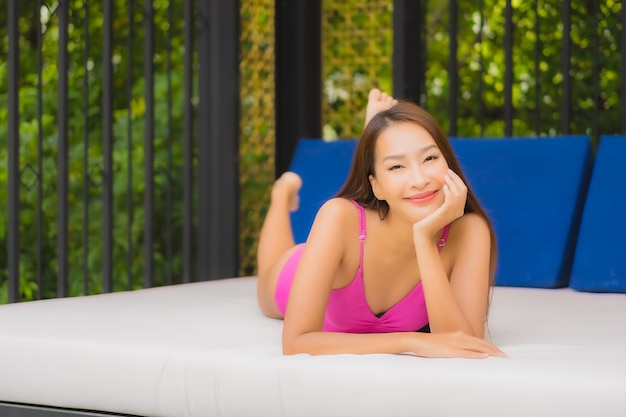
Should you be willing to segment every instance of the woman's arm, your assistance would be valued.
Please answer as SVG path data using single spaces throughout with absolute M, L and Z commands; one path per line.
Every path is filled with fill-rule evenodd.
M 491 238 L 487 223 L 476 214 L 462 215 L 466 199 L 466 188 L 459 177 L 451 172 L 444 188 L 446 198 L 443 206 L 430 216 L 414 225 L 414 244 L 428 312 L 431 332 L 435 333 L 442 332 L 460 331 L 482 338 L 484 334 L 484 325 L 486 317 L 489 289 L 489 271 Z M 453 259 L 451 276 L 447 274 L 437 249 L 438 236 L 433 233 L 454 220 L 447 246 L 442 249 L 452 254 Z
M 484 326 L 486 318 L 489 292 L 489 270 L 491 238 L 487 225 L 478 215 L 471 213 L 464 216 L 453 223 L 454 230 L 449 235 L 449 245 L 442 250 L 454 251 L 454 259 L 450 278 L 446 273 L 435 243 L 421 239 L 415 242 L 419 268 L 428 312 L 431 332 L 436 333 L 440 332 L 461 331 L 480 338 L 484 337 Z
M 506 355 L 496 347 L 484 339 L 468 335 L 462 332 L 455 332 L 431 334 L 415 332 L 397 333 L 355 334 L 332 332 L 323 332 L 319 330 L 300 335 L 290 340 L 283 338 L 283 352 L 288 355 L 303 353 L 315 355 L 322 354 L 361 354 L 384 353 L 409 353 L 417 356 L 434 358 L 455 357 L 476 359 L 485 358 L 490 356 L 505 357 Z
M 357 230 L 358 222 L 357 212 L 349 201 L 341 199 L 333 199 L 326 203 L 320 210 L 315 220 L 304 252 L 300 261 L 292 287 L 286 311 L 283 332 L 283 350 L 285 354 L 331 354 L 350 353 L 354 354 L 375 353 L 403 353 L 407 352 L 426 357 L 457 357 L 480 358 L 492 355 L 500 357 L 501 353 L 496 347 L 485 341 L 459 332 L 445 333 L 437 335 L 417 333 L 353 334 L 322 331 L 326 308 L 336 275 L 343 261 L 349 240 L 346 236 L 353 236 L 352 229 Z

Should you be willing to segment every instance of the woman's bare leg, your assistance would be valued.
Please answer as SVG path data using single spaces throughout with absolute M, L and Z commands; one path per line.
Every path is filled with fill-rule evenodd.
M 293 172 L 286 172 L 274 183 L 271 193 L 270 205 L 261 230 L 258 247 L 257 256 L 258 281 L 257 288 L 257 294 L 260 307 L 265 314 L 271 317 L 281 317 L 274 300 L 274 294 L 278 275 L 286 259 L 286 255 L 295 245 L 290 217 L 290 212 L 297 210 L 299 203 L 298 192 L 302 184 L 301 178 Z
M 368 103 L 366 108 L 366 112 L 365 125 L 367 125 L 372 118 L 378 113 L 382 111 L 387 110 L 394 105 L 398 103 L 398 100 L 376 88 L 370 90 L 368 97 Z
M 260 307 L 264 314 L 271 317 L 282 318 L 281 314 L 276 306 L 274 295 L 279 274 L 284 264 L 295 247 L 290 218 L 290 212 L 297 210 L 299 202 L 298 192 L 302 184 L 301 178 L 293 172 L 286 172 L 275 182 L 272 189 L 270 205 L 261 230 L 257 255 L 257 265 L 258 275 L 257 294 Z M 369 92 L 365 123 L 367 124 L 375 114 L 388 109 L 399 101 L 378 89 L 373 89 Z

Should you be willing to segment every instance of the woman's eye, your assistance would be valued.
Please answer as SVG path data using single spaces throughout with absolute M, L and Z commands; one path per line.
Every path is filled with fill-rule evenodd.
M 394 165 L 390 167 L 389 170 L 391 171 L 396 170 L 401 168 L 401 165 Z
M 428 161 L 430 161 L 438 159 L 438 157 L 434 155 L 433 155 L 426 157 L 425 162 Z

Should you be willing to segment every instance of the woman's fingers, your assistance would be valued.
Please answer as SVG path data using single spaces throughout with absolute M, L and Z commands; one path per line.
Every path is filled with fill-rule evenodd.
M 508 356 L 498 348 L 489 342 L 483 339 L 468 335 L 459 331 L 460 332 L 440 333 L 427 335 L 426 344 L 421 352 L 416 352 L 417 355 L 428 357 L 456 357 L 478 359 L 486 358 L 490 356 L 506 358 Z
M 418 234 L 423 234 L 429 238 L 434 239 L 436 234 L 446 225 L 452 222 L 464 214 L 467 197 L 467 187 L 461 178 L 453 170 L 449 170 L 445 177 L 445 182 L 442 187 L 444 195 L 444 201 L 442 205 L 430 215 L 414 224 L 414 236 L 418 236 Z
M 448 170 L 448 174 L 446 176 L 446 183 L 453 194 L 463 197 L 467 195 L 467 186 L 459 176 L 453 170 Z
M 444 184 L 443 189 L 445 198 L 445 202 L 453 208 L 453 216 L 459 217 L 463 215 L 467 196 L 467 187 L 459 176 L 453 170 L 448 170 L 448 173 L 445 177 L 446 184 Z
M 481 355 L 484 355 L 500 357 L 506 357 L 506 354 L 498 348 L 489 342 L 483 339 L 474 337 L 472 336 L 465 335 L 464 345 L 464 349 L 475 352 Z

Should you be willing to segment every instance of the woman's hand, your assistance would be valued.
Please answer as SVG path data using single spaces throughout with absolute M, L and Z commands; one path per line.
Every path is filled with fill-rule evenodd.
M 482 359 L 491 356 L 504 358 L 508 356 L 495 346 L 484 339 L 468 335 L 461 331 L 456 332 L 424 334 L 424 333 L 407 334 L 414 339 L 410 342 L 411 352 L 418 356 L 432 358 L 459 358 Z
M 463 215 L 467 198 L 467 187 L 460 177 L 450 169 L 445 177 L 445 183 L 443 187 L 444 198 L 444 202 L 435 212 L 414 224 L 413 229 L 415 239 L 422 238 L 426 238 L 430 240 L 434 240 L 438 239 L 437 233 L 445 226 Z

